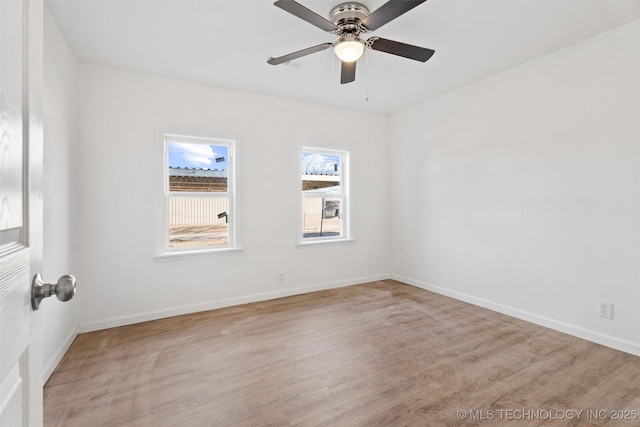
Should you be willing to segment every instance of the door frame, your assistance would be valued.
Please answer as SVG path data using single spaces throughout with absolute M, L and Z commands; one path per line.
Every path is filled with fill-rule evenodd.
M 25 62 L 26 80 L 25 115 L 26 119 L 25 136 L 27 143 L 27 165 L 28 177 L 27 181 L 28 207 L 28 234 L 27 241 L 31 252 L 30 263 L 30 278 L 42 271 L 43 243 L 43 170 L 44 152 L 43 81 L 44 65 L 44 9 L 43 0 L 24 0 L 26 4 L 26 47 Z M 43 322 L 42 313 L 32 310 L 30 322 L 30 334 L 26 362 L 29 375 L 26 387 L 28 412 L 26 420 L 28 425 L 38 427 L 43 425 Z

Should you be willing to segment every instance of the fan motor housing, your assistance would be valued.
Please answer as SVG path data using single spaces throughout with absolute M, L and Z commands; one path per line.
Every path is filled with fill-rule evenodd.
M 337 6 L 331 11 L 329 20 L 339 27 L 340 27 L 343 33 L 359 33 L 360 29 L 358 24 L 369 15 L 369 11 L 363 4 L 350 2 L 351 3 L 344 3 Z

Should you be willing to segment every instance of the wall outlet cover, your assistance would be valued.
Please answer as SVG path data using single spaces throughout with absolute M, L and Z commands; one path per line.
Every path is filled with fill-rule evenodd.
M 608 301 L 600 300 L 598 302 L 598 315 L 605 318 L 609 319 L 613 319 L 613 303 Z

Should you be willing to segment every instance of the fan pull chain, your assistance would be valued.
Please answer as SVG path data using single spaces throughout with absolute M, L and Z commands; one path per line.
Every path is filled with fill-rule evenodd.
M 370 49 L 365 49 L 365 90 L 366 92 L 365 97 L 365 101 L 369 103 L 369 81 L 368 54 L 368 50 Z
M 331 59 L 332 57 L 331 64 L 331 80 L 332 84 L 331 85 L 333 94 L 332 92 L 331 102 L 335 105 L 335 86 L 333 83 L 335 80 L 336 71 L 335 70 L 335 54 L 334 56 L 333 51 L 331 48 Z

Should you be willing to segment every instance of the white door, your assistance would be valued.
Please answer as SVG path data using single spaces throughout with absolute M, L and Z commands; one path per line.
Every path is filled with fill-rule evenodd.
M 42 7 L 42 0 L 0 0 L 0 427 L 42 426 L 42 353 L 40 316 L 32 312 L 30 299 L 31 277 L 41 268 L 42 248 Z

